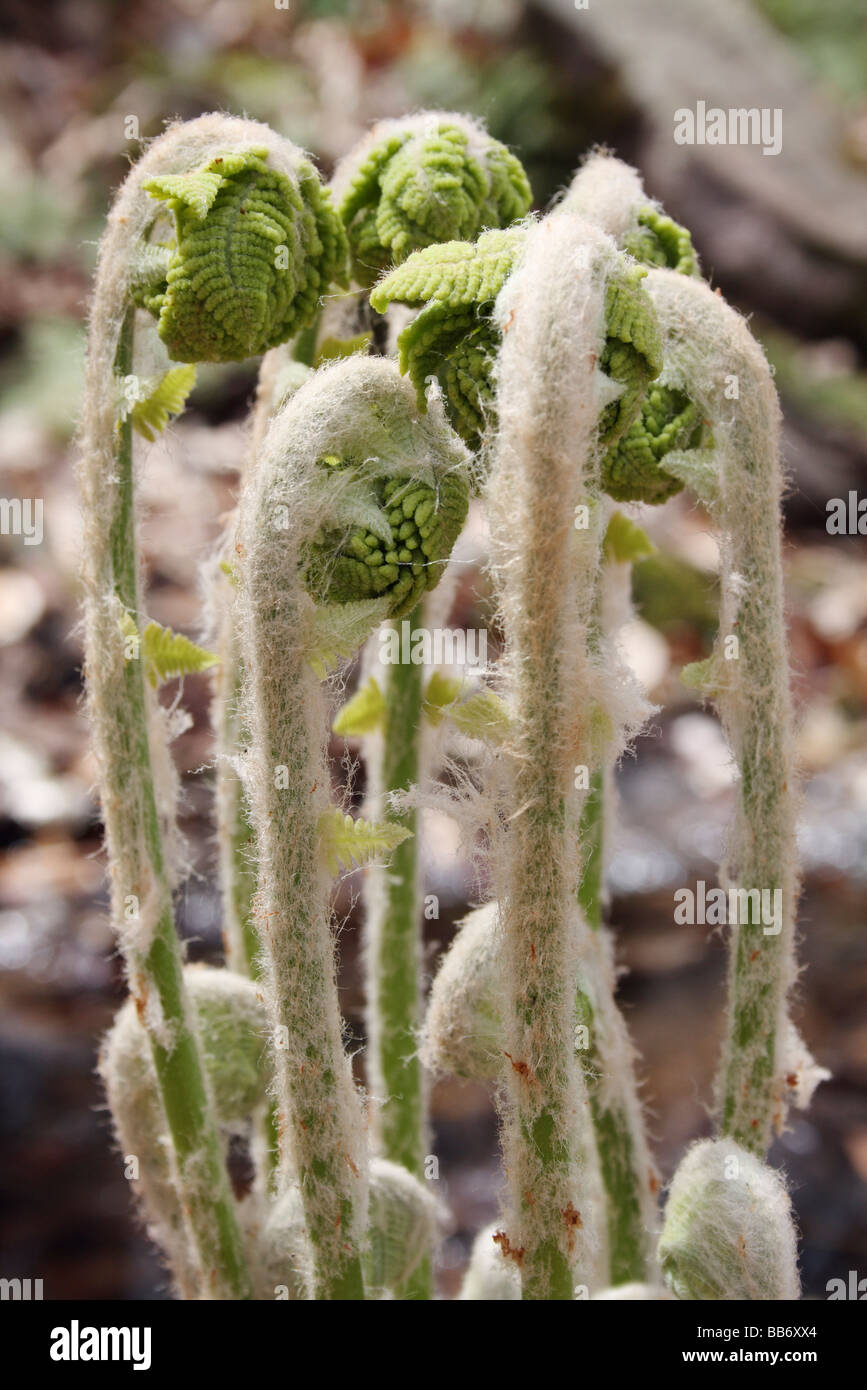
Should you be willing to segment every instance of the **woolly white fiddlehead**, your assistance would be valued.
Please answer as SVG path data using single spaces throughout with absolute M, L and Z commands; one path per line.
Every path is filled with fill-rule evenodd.
M 169 129 L 135 166 L 114 203 L 100 250 L 91 316 L 79 474 L 83 500 L 87 691 L 98 761 L 112 881 L 112 911 L 126 961 L 130 985 L 148 1029 L 204 1286 L 214 1296 L 239 1297 L 249 1291 L 228 1181 L 220 1154 L 195 1028 L 185 996 L 171 897 L 175 876 L 173 775 L 161 714 L 140 660 L 147 633 L 140 587 L 132 429 L 135 424 L 148 434 L 184 396 L 164 389 L 171 372 L 157 386 L 158 405 L 142 413 L 134 352 L 137 301 L 157 312 L 168 349 L 189 358 L 222 358 L 268 347 L 287 329 L 284 319 L 272 322 L 263 304 L 276 286 L 286 313 L 307 314 L 339 263 L 342 238 L 332 212 L 330 250 L 326 250 L 327 200 L 310 165 L 294 147 L 258 123 L 212 115 Z M 308 234 L 293 237 L 282 262 L 272 232 L 296 218 Z M 177 226 L 160 231 L 161 199 L 169 198 Z M 236 308 L 243 331 L 225 336 Z
M 166 1255 L 178 1290 L 186 1298 L 201 1297 L 196 1253 L 184 1213 L 184 1193 L 171 1135 L 167 1125 L 148 1037 L 133 1000 L 128 1000 L 118 1015 L 100 1051 L 100 1068 L 124 1163 L 129 1170 L 133 1191 L 141 1198 L 150 1233 Z M 265 1106 L 268 1078 L 263 1066 L 267 1022 L 264 1007 L 252 982 L 230 971 L 198 966 L 184 968 L 186 990 L 193 1006 L 216 1117 L 225 1133 L 248 1133 L 255 1114 Z
M 701 1141 L 690 1149 L 679 1166 L 669 1192 L 659 1250 L 660 1261 L 665 1279 L 678 1300 L 713 1300 L 790 1301 L 801 1296 L 797 1268 L 797 1241 L 789 1198 L 780 1175 L 730 1138 Z
M 342 1046 L 330 925 L 329 873 L 322 854 L 324 827 L 330 823 L 324 708 L 319 682 L 310 666 L 323 642 L 339 642 L 339 625 L 354 622 L 354 649 L 370 628 L 406 599 L 399 575 L 403 565 L 414 576 L 415 550 L 395 554 L 395 578 L 372 599 L 340 601 L 335 592 L 343 547 L 361 565 L 354 537 L 368 536 L 386 552 L 400 541 L 389 518 L 402 499 L 417 499 L 417 509 L 408 513 L 417 528 L 436 527 L 439 498 L 450 508 L 464 464 L 463 451 L 439 415 L 419 416 L 411 388 L 387 360 L 354 358 L 316 373 L 275 417 L 242 499 L 238 539 L 241 575 L 239 620 L 247 682 L 244 710 L 252 741 L 245 776 L 257 836 L 260 889 L 256 911 L 267 967 L 266 990 L 273 1031 L 278 1103 L 281 1117 L 282 1186 L 298 1180 L 314 1265 L 314 1287 L 319 1298 L 362 1296 L 360 1252 L 365 1222 L 365 1160 L 361 1108 Z M 423 572 L 424 583 L 436 582 L 436 560 Z

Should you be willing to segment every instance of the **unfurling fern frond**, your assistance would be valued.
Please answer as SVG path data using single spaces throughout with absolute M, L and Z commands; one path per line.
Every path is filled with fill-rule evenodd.
M 314 673 L 322 679 L 342 661 L 354 656 L 369 634 L 388 614 L 388 602 L 383 597 L 355 602 L 318 605 L 314 616 L 311 645 L 307 660 Z
M 401 370 L 410 375 L 422 408 L 429 378 L 438 378 L 443 389 L 451 422 L 470 446 L 476 445 L 494 406 L 490 370 L 501 336 L 490 318 L 495 299 L 518 262 L 525 238 L 523 227 L 484 232 L 475 243 L 453 242 L 419 251 L 381 281 L 371 294 L 371 305 L 382 313 L 392 301 L 425 307 L 401 333 L 398 340 Z
M 681 274 L 692 276 L 700 275 L 698 260 L 688 230 L 657 209 L 649 206 L 638 213 L 637 219 L 639 228 L 637 233 L 625 239 L 623 249 L 644 265 L 670 268 Z
M 373 509 L 367 521 L 323 528 L 311 547 L 306 583 L 320 602 L 343 604 L 369 599 L 387 598 L 389 617 L 398 618 L 410 612 L 425 591 L 436 586 L 466 518 L 468 507 L 468 486 L 465 471 L 453 468 L 431 482 L 410 474 L 398 477 L 382 475 L 369 479 L 368 490 Z M 324 466 L 341 471 L 354 468 L 351 462 L 329 459 L 323 461 Z M 362 465 L 358 471 L 360 483 L 368 470 Z
M 472 447 L 477 446 L 486 427 L 495 423 L 492 366 L 502 338 L 491 317 L 494 302 L 520 261 L 526 239 L 525 226 L 484 233 L 474 244 L 452 243 L 418 252 L 379 283 L 371 294 L 371 305 L 382 313 L 391 301 L 425 306 L 398 338 L 401 371 L 409 373 L 422 404 L 430 377 L 439 378 L 453 425 Z M 650 382 L 662 368 L 661 348 L 652 304 L 641 283 L 647 271 L 623 258 L 606 287 L 606 341 L 600 364 L 604 372 L 622 387 L 621 394 L 607 405 L 600 416 L 600 438 L 609 447 L 632 425 Z
M 215 156 L 202 168 L 185 173 L 159 175 L 143 185 L 152 198 L 165 203 L 174 216 L 175 238 L 167 268 L 163 256 L 154 256 L 154 279 L 139 274 L 135 292 L 137 301 L 158 318 L 158 330 L 173 359 L 184 362 L 241 360 L 285 341 L 311 321 L 320 297 L 333 281 L 345 283 L 346 239 L 342 224 L 312 165 L 299 156 L 293 177 L 269 164 L 267 147 L 256 147 Z
M 702 481 L 703 474 L 699 450 L 703 433 L 699 411 L 685 393 L 657 382 L 648 391 L 642 402 L 640 413 L 627 428 L 618 430 L 619 438 L 606 439 L 611 446 L 602 464 L 603 485 L 609 494 L 620 501 L 638 500 L 653 504 L 661 503 L 681 490 L 685 482 Z M 641 265 L 668 268 L 682 275 L 699 278 L 700 270 L 689 232 L 658 209 L 648 205 L 637 213 L 638 231 L 624 239 L 623 246 Z M 668 458 L 678 469 L 662 467 L 662 460 Z
M 338 170 L 335 180 L 341 215 L 347 228 L 357 279 L 369 285 L 384 267 L 404 261 L 412 252 L 436 243 L 472 239 L 485 229 L 504 227 L 526 215 L 533 197 L 521 163 L 477 123 L 449 113 L 427 113 L 407 119 L 381 122 Z
M 640 415 L 608 452 L 602 463 L 603 484 L 608 494 L 620 501 L 639 500 L 649 503 L 661 503 L 682 489 L 684 481 L 665 470 L 664 459 L 669 452 L 697 448 L 702 436 L 702 422 L 697 408 L 682 391 L 653 383 L 642 405 Z
M 496 745 L 502 742 L 510 727 L 511 721 L 506 703 L 493 691 L 486 688 L 477 689 L 467 694 L 468 687 L 465 681 L 434 671 L 425 690 L 423 709 L 430 723 L 436 727 L 446 718 L 458 731 L 466 736 Z
M 600 442 L 610 447 L 629 429 L 639 412 L 650 383 L 662 370 L 662 348 L 653 305 L 642 284 L 647 272 L 641 267 L 623 260 L 609 279 L 606 288 L 606 341 L 600 364 L 603 372 L 622 387 L 621 395 L 604 408 L 599 419 Z
M 318 822 L 320 851 L 329 874 L 337 874 L 341 867 L 350 868 L 367 864 L 382 854 L 392 851 L 413 833 L 407 828 L 393 822 L 369 822 L 333 809 L 322 814 Z

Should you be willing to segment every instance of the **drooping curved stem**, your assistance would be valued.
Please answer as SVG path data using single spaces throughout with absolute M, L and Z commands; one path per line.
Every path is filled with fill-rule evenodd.
M 510 1200 L 506 1241 L 520 1266 L 524 1299 L 571 1299 L 575 1275 L 590 1283 L 584 1234 L 599 1214 L 587 1208 L 594 1182 L 587 1170 L 582 1119 L 587 1101 L 574 1045 L 574 1007 L 578 968 L 573 905 L 579 849 L 574 829 L 583 798 L 573 790 L 575 764 L 588 761 L 595 684 L 588 643 L 601 543 L 598 527 L 576 528 L 577 507 L 589 507 L 595 483 L 597 421 L 602 407 L 597 362 L 605 335 L 605 281 L 615 253 L 612 244 L 582 219 L 565 215 L 545 221 L 529 235 L 525 259 L 497 302 L 497 315 L 506 330 L 498 364 L 499 432 L 488 491 L 493 561 L 506 637 L 506 686 L 512 698 L 514 730 L 509 749 L 508 828 L 494 852 L 494 877 L 503 916 L 508 1078 L 503 1141 Z
M 261 944 L 253 913 L 256 888 L 255 832 L 245 791 L 236 766 L 248 744 L 241 713 L 244 676 L 234 597 L 235 576 L 230 542 L 238 523 L 235 515 L 228 524 L 225 568 L 228 573 L 211 575 L 217 631 L 218 666 L 215 678 L 213 717 L 216 734 L 216 796 L 224 945 L 228 962 L 232 969 L 259 979 Z M 259 457 L 269 425 L 278 403 L 274 397 L 280 373 L 291 360 L 312 366 L 321 317 L 321 310 L 292 344 L 281 345 L 266 352 L 261 365 L 241 479 L 242 485 Z M 277 1113 L 272 1103 L 261 1116 L 260 1153 L 270 1176 L 276 1170 L 279 1148 Z
M 242 553 L 241 634 L 247 686 L 246 715 L 251 733 L 247 789 L 257 834 L 260 883 L 256 915 L 266 967 L 267 1000 L 272 1024 L 280 1131 L 280 1177 L 283 1187 L 298 1180 L 313 1259 L 315 1297 L 327 1299 L 364 1298 L 359 1244 L 365 1225 L 365 1169 L 360 1105 L 343 1045 L 335 979 L 329 880 L 320 855 L 320 819 L 331 802 L 324 749 L 325 711 L 319 682 L 308 663 L 313 603 L 302 585 L 300 548 L 306 525 L 316 524 L 309 469 L 299 458 L 299 421 L 292 401 L 270 428 L 261 460 L 242 499 L 239 534 Z M 275 511 L 286 506 L 294 529 L 281 532 L 275 526 Z
M 147 1031 L 172 1144 L 179 1199 L 201 1269 L 201 1296 L 247 1297 L 250 1285 L 196 1031 L 181 973 L 182 952 L 174 928 L 171 897 L 176 877 L 175 779 L 161 710 L 144 677 L 141 649 L 145 610 L 141 599 L 130 409 L 123 409 L 123 396 L 158 415 L 168 374 L 147 398 L 138 391 L 133 359 L 134 303 L 143 302 L 159 320 L 159 334 L 167 350 L 183 361 L 224 360 L 268 346 L 304 322 L 318 284 L 340 275 L 345 241 L 313 169 L 296 148 L 259 123 L 209 114 L 185 125 L 174 125 L 152 145 L 130 174 L 113 206 L 100 250 L 91 320 L 79 468 L 85 515 L 86 670 L 111 868 L 113 913 L 133 994 Z M 149 241 L 156 222 L 171 213 L 175 235 L 171 245 Z M 272 259 L 261 229 L 287 237 Z M 235 294 L 248 312 L 226 313 L 225 294 Z M 257 216 L 242 222 L 246 199 Z M 244 267 L 233 279 L 234 256 Z M 230 217 L 232 235 L 220 234 Z
M 166 846 L 174 827 L 174 794 L 169 754 L 155 697 L 145 681 L 137 638 L 130 643 L 129 622 L 141 633 L 144 611 L 141 601 L 131 420 L 118 418 L 123 383 L 132 376 L 135 312 L 131 304 L 131 277 L 146 228 L 154 213 L 141 189 L 145 179 L 197 160 L 218 141 L 223 146 L 232 139 L 222 118 L 204 118 L 182 133 L 176 127 L 155 143 L 130 176 L 114 206 L 101 249 L 92 314 L 79 473 L 85 513 L 86 670 L 89 708 L 100 769 L 102 801 L 111 869 L 113 914 L 125 957 L 130 984 L 149 1033 L 160 1092 L 175 1152 L 179 1191 L 201 1275 L 200 1297 L 248 1297 L 249 1285 L 233 1203 L 182 975 L 182 956 L 171 910 L 174 866 Z
M 723 565 L 721 622 L 708 682 L 740 771 L 735 819 L 720 880 L 729 890 L 730 971 L 728 1036 L 719 1089 L 721 1131 L 755 1154 L 763 1154 L 793 1092 L 806 1080 L 786 1058 L 792 1041 L 786 999 L 795 976 L 794 931 L 798 885 L 796 850 L 796 793 L 789 669 L 783 606 L 780 525 L 779 405 L 767 361 L 742 318 L 705 285 L 662 270 L 651 272 L 648 282 L 666 342 L 666 375 L 689 391 L 711 424 L 718 485 L 706 498 L 720 533 Z

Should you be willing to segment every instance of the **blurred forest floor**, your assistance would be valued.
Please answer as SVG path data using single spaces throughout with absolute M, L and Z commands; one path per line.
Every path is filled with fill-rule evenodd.
M 80 523 L 70 444 L 81 393 L 83 330 L 96 242 L 111 193 L 139 148 L 128 118 L 144 138 L 158 134 L 164 119 L 218 107 L 266 120 L 315 154 L 325 174 L 373 118 L 432 105 L 476 112 L 525 159 L 540 207 L 567 181 L 583 151 L 602 141 L 646 172 L 647 189 L 692 228 L 706 273 L 752 320 L 775 366 L 785 411 L 787 586 L 805 791 L 801 837 L 805 868 L 798 1020 L 815 1058 L 834 1073 L 771 1153 L 789 1174 L 802 1234 L 805 1290 L 822 1298 L 827 1279 L 867 1268 L 867 570 L 863 538 L 827 535 L 826 500 L 867 491 L 867 251 L 805 229 L 800 213 L 696 162 L 686 176 L 650 102 L 596 31 L 558 16 L 558 5 L 499 0 L 413 4 L 294 4 L 144 0 L 133 7 L 83 0 L 37 7 L 9 0 L 0 69 L 0 439 L 3 495 L 44 499 L 44 544 L 0 536 L 0 846 L 1 1274 L 44 1278 L 46 1298 L 144 1298 L 166 1296 L 165 1275 L 137 1226 L 94 1072 L 96 1045 L 124 994 L 108 925 L 100 829 L 81 693 L 77 582 Z M 672 891 L 701 877 L 711 884 L 731 808 L 731 775 L 717 723 L 678 682 L 679 667 L 708 653 L 715 627 L 716 549 L 703 514 L 678 498 L 659 514 L 640 514 L 660 549 L 635 570 L 636 621 L 625 636 L 631 659 L 663 709 L 620 772 L 620 823 L 610 862 L 611 917 L 625 969 L 620 995 L 638 1048 L 657 1154 L 666 1178 L 686 1143 L 706 1131 L 722 1021 L 726 943 L 703 928 L 674 926 Z M 195 637 L 201 630 L 200 567 L 232 506 L 256 364 L 203 370 L 188 413 L 149 452 L 143 487 L 149 513 L 146 542 L 152 616 Z M 836 119 L 841 186 L 863 199 L 867 182 L 867 23 L 857 0 L 808 9 L 792 0 L 765 0 L 769 40 L 783 45 Z M 475 1230 L 495 1216 L 499 1180 L 495 1118 L 486 1088 L 444 1080 L 433 1086 L 434 1145 L 449 1216 L 442 1253 L 442 1291 L 453 1294 Z M 181 692 L 193 724 L 174 746 L 184 777 L 183 823 L 193 868 L 178 907 L 191 959 L 220 960 L 207 677 L 192 677 Z M 427 829 L 429 891 L 440 896 L 441 919 L 426 924 L 429 969 L 481 888 L 459 856 L 454 828 L 432 816 Z M 355 874 L 341 883 L 339 907 L 350 914 L 340 940 L 342 1003 L 353 1037 L 364 1040 Z M 486 619 L 485 579 L 469 568 L 451 622 L 477 626 Z M 484 559 L 484 532 L 478 520 L 471 539 Z M 346 750 L 334 741 L 336 776 Z

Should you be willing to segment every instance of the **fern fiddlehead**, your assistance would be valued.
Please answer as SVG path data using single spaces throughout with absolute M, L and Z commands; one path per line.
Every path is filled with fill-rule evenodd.
M 234 361 L 263 352 L 290 338 L 312 320 L 320 298 L 333 282 L 344 283 L 347 246 L 342 224 L 313 166 L 299 157 L 291 174 L 269 164 L 266 144 L 237 152 L 217 154 L 204 165 L 185 173 L 160 175 L 143 182 L 143 189 L 173 214 L 175 238 L 163 248 L 165 274 L 137 286 L 136 299 L 158 319 L 158 333 L 176 361 Z
M 780 515 L 779 410 L 769 369 L 761 351 L 738 314 L 700 280 L 682 234 L 656 222 L 659 251 L 647 283 L 662 329 L 667 386 L 695 401 L 706 429 L 699 448 L 672 450 L 664 466 L 694 490 L 708 508 L 722 535 L 724 590 L 721 635 L 738 633 L 738 658 L 727 661 L 717 652 L 702 673 L 706 692 L 715 698 L 741 770 L 735 832 L 723 878 L 782 892 L 780 929 L 767 934 L 754 923 L 732 927 L 729 1039 L 720 1087 L 722 1132 L 760 1154 L 791 1099 L 807 1100 L 820 1075 L 794 1036 L 786 1016 L 786 996 L 794 975 L 793 938 L 797 892 L 791 711 L 784 621 L 779 536 Z M 596 155 L 575 182 L 582 199 L 601 200 L 629 239 L 654 229 L 637 176 L 616 161 Z
M 502 227 L 525 216 L 531 204 L 531 191 L 521 164 L 503 145 L 489 137 L 481 125 L 454 113 L 426 112 L 414 117 L 379 123 L 353 153 L 338 167 L 333 184 L 348 235 L 356 274 L 361 284 L 370 284 L 386 266 L 404 261 L 412 252 L 435 243 L 472 239 L 485 229 Z
M 457 242 L 419 252 L 379 282 L 371 294 L 371 305 L 382 312 L 392 301 L 425 306 L 398 338 L 401 369 L 409 374 L 423 402 L 429 377 L 439 377 L 452 423 L 472 447 L 478 447 L 486 429 L 494 429 L 496 420 L 492 374 L 503 331 L 493 320 L 492 311 L 497 296 L 520 263 L 528 230 L 523 226 L 484 234 L 471 244 Z M 606 337 L 599 366 L 620 388 L 616 398 L 607 403 L 598 422 L 603 443 L 613 445 L 635 420 L 649 384 L 662 367 L 653 311 L 640 283 L 647 271 L 624 261 L 613 276 L 606 291 Z
M 391 526 L 374 490 L 377 478 L 422 481 L 437 492 L 446 476 L 465 469 L 463 450 L 441 417 L 418 414 L 411 389 L 387 360 L 358 357 L 318 371 L 276 415 L 242 497 L 239 528 L 240 628 L 247 681 L 244 716 L 252 738 L 245 777 L 257 839 L 260 881 L 256 918 L 261 938 L 281 1123 L 280 1191 L 298 1182 L 313 1262 L 313 1287 L 318 1298 L 364 1297 L 361 1252 L 365 1229 L 365 1163 L 361 1109 L 342 1044 L 331 939 L 328 858 L 339 853 L 324 758 L 325 717 L 316 668 L 338 654 L 351 656 L 373 627 L 387 616 L 393 601 L 386 592 L 372 598 L 332 597 L 323 567 L 323 537 L 352 533 L 361 519 L 376 532 Z M 365 460 L 362 468 L 334 468 L 322 459 Z M 364 838 L 357 834 L 348 848 L 355 858 Z
M 138 1165 L 132 1189 L 139 1193 L 152 1236 L 170 1262 L 173 1278 L 185 1298 L 197 1298 L 199 1277 L 187 1234 L 181 1194 L 178 1189 L 172 1140 L 168 1129 L 146 1028 L 132 1000 L 128 1000 L 117 1016 L 100 1050 L 100 1069 L 122 1153 Z M 228 970 L 200 966 L 184 967 L 185 988 L 202 1039 L 203 1061 L 218 1123 L 226 1135 L 247 1135 L 253 1116 L 266 1105 L 268 1078 L 262 1067 L 267 1021 L 262 1003 L 252 982 Z
M 481 429 L 495 425 L 492 367 L 502 335 L 492 316 L 494 301 L 521 261 L 528 232 L 523 227 L 485 234 L 473 245 L 457 244 L 421 251 L 391 273 L 373 290 L 372 303 L 381 310 L 393 299 L 425 306 L 399 338 L 402 368 L 410 373 L 422 401 L 429 375 L 437 371 L 453 421 L 469 441 L 478 443 Z M 595 1052 L 582 1054 L 609 1192 L 612 1223 L 610 1257 L 613 1278 L 641 1278 L 645 1274 L 653 1201 L 653 1175 L 634 1094 L 628 1041 L 619 1035 L 617 1011 L 606 1005 L 608 1024 L 603 1030 L 610 1040 L 618 1033 L 617 1054 L 625 1088 L 624 1095 L 614 1102 L 609 1081 L 600 1092 L 610 1103 L 601 1105 L 597 1099 L 599 1068 Z M 601 408 L 597 427 L 600 443 L 611 447 L 634 426 L 649 382 L 661 367 L 660 344 L 652 307 L 641 283 L 646 271 L 624 260 L 613 265 L 605 288 L 605 340 L 599 364 L 618 388 L 617 397 Z M 596 971 L 601 995 L 611 986 L 610 972 L 601 962 Z M 463 347 L 474 356 L 475 373 L 461 372 Z M 590 854 L 590 835 L 582 825 L 581 839 Z M 597 802 L 591 794 L 584 816 L 589 816 Z M 501 328 L 507 335 L 512 323 L 507 317 Z M 577 265 L 575 273 L 587 275 L 587 266 Z M 580 996 L 587 1012 L 587 987 Z M 577 1023 L 588 1023 L 579 1008 Z
M 586 1091 L 574 1044 L 574 1012 L 580 945 L 573 930 L 575 877 L 581 854 L 577 831 L 583 799 L 574 781 L 575 764 L 586 761 L 593 743 L 592 710 L 600 689 L 587 634 L 592 627 L 602 539 L 598 491 L 599 421 L 611 389 L 597 367 L 608 336 L 609 283 L 620 289 L 628 270 L 610 240 L 583 219 L 556 213 L 531 231 L 523 261 L 498 298 L 495 314 L 504 332 L 497 368 L 498 433 L 486 495 L 491 516 L 493 561 L 506 637 L 506 686 L 515 726 L 505 741 L 510 813 L 494 851 L 494 881 L 503 916 L 508 1099 L 503 1140 L 510 1196 L 505 1241 L 519 1255 L 523 1298 L 571 1299 L 575 1277 L 592 1285 L 597 1269 L 588 1243 L 595 1238 L 602 1255 L 606 1237 L 595 1143 L 578 1118 L 586 1112 Z M 581 507 L 591 523 L 583 529 L 569 526 Z
M 375 732 L 368 731 L 364 741 L 369 805 L 377 819 L 412 832 L 395 851 L 387 870 L 373 868 L 365 880 L 365 953 L 368 1032 L 368 1076 L 377 1101 L 373 1126 L 380 1153 L 421 1177 L 430 1142 L 426 1114 L 426 1085 L 416 1046 L 422 1009 L 421 870 L 416 834 L 418 812 L 414 808 L 395 809 L 389 796 L 425 783 L 432 744 L 425 734 L 424 675 L 421 666 L 403 660 L 375 666 L 382 707 Z M 381 267 L 402 262 L 414 249 L 505 224 L 526 213 L 531 197 L 525 174 L 513 156 L 465 118 L 435 112 L 407 121 L 381 124 L 339 168 L 336 179 L 359 280 L 366 284 Z M 396 482 L 389 485 L 390 520 L 400 549 L 387 555 L 375 533 L 355 533 L 337 570 L 350 591 L 375 591 L 393 583 L 385 565 L 400 564 L 390 622 L 408 621 L 411 632 L 446 621 L 446 599 L 423 581 L 432 561 L 440 572 L 466 516 L 466 478 L 449 475 L 438 486 L 438 497 Z M 413 1299 L 430 1298 L 432 1288 L 431 1262 L 425 1258 L 398 1296 Z
M 341 603 L 383 598 L 386 616 L 397 620 L 412 610 L 426 591 L 436 586 L 467 515 L 468 500 L 467 482 L 463 473 L 446 473 L 440 478 L 417 473 L 385 474 L 376 463 L 377 476 L 368 478 L 365 464 L 330 456 L 319 462 L 333 476 L 338 470 L 349 480 L 359 521 L 349 517 L 342 527 L 331 527 L 318 533 L 312 545 L 306 581 L 322 601 Z M 403 444 L 408 456 L 413 442 L 407 437 Z M 337 492 L 346 487 L 342 476 L 336 484 Z
M 500 337 L 491 317 L 494 302 L 518 260 L 526 238 L 523 227 L 484 232 L 475 243 L 457 241 L 419 251 L 379 282 L 371 293 L 371 306 L 383 313 L 392 302 L 423 306 L 420 313 L 401 333 L 398 340 L 400 368 L 410 376 L 422 406 L 429 378 L 439 378 L 454 427 L 471 446 L 478 443 L 493 407 L 491 368 Z
M 805 1105 L 825 1072 L 815 1066 L 788 1018 L 787 996 L 794 977 L 794 926 L 798 888 L 791 702 L 782 597 L 780 542 L 779 406 L 764 355 L 735 311 L 700 281 L 680 236 L 663 227 L 648 284 L 662 331 L 665 386 L 696 404 L 704 429 L 698 442 L 663 455 L 664 470 L 688 485 L 708 509 L 720 532 L 723 561 L 723 604 L 716 652 L 689 675 L 716 703 L 741 772 L 734 829 L 720 878 L 780 897 L 769 933 L 752 912 L 731 924 L 728 1036 L 718 1085 L 720 1139 L 691 1150 L 677 1172 L 667 1207 L 659 1253 L 670 1283 L 680 1297 L 797 1297 L 795 1242 L 785 1192 L 778 1178 L 760 1162 L 774 1128 L 782 1125 L 788 1104 Z M 595 155 L 577 177 L 571 195 L 579 209 L 592 200 L 601 210 L 600 222 L 619 237 L 646 239 L 646 202 L 637 176 L 614 159 Z M 725 1291 L 750 1287 L 749 1296 Z
M 157 205 L 145 188 L 152 181 L 199 181 L 197 173 L 222 157 L 234 167 L 254 157 L 281 175 L 298 199 L 312 172 L 298 150 L 261 124 L 212 115 L 167 130 L 132 171 L 112 208 L 100 250 L 91 316 L 79 473 L 85 516 L 84 568 L 87 693 L 100 771 L 102 805 L 111 870 L 113 919 L 125 957 L 130 988 L 145 1021 L 174 1153 L 176 1182 L 190 1248 L 187 1265 L 196 1269 L 199 1297 L 246 1297 L 251 1292 L 232 1198 L 218 1140 L 196 1026 L 184 988 L 181 951 L 173 923 L 172 892 L 178 872 L 174 854 L 174 790 L 162 716 L 140 659 L 146 625 L 140 583 L 132 429 L 150 434 L 184 398 L 173 367 L 157 385 L 150 409 L 128 409 L 130 397 L 142 406 L 134 352 L 137 303 L 166 279 L 161 314 L 171 298 L 167 275 L 180 264 L 171 247 L 154 244 Z M 226 353 L 231 305 L 223 282 L 219 298 L 184 298 L 183 333 L 173 348 Z M 203 200 L 223 177 L 210 171 Z M 207 235 L 209 211 L 203 212 L 197 234 Z M 181 220 L 193 222 L 195 209 L 185 203 Z M 296 259 L 288 274 L 305 284 Z M 302 294 L 301 314 L 307 313 L 308 299 Z
M 762 351 L 739 316 L 702 283 L 659 270 L 651 272 L 651 289 L 667 341 L 670 379 L 699 403 L 712 428 L 716 483 L 706 486 L 705 499 L 720 533 L 723 562 L 723 600 L 717 648 L 704 673 L 704 690 L 716 703 L 740 770 L 735 823 L 720 881 L 747 890 L 759 889 L 779 905 L 770 924 L 752 909 L 731 924 L 728 1037 L 719 1088 L 721 1134 L 761 1156 L 791 1103 L 805 1104 L 823 1073 L 814 1067 L 789 1023 L 787 997 L 795 976 L 794 937 L 798 884 L 795 824 L 795 785 L 791 701 L 783 608 L 780 527 L 779 411 L 772 379 Z M 739 401 L 726 399 L 725 381 L 739 382 Z

